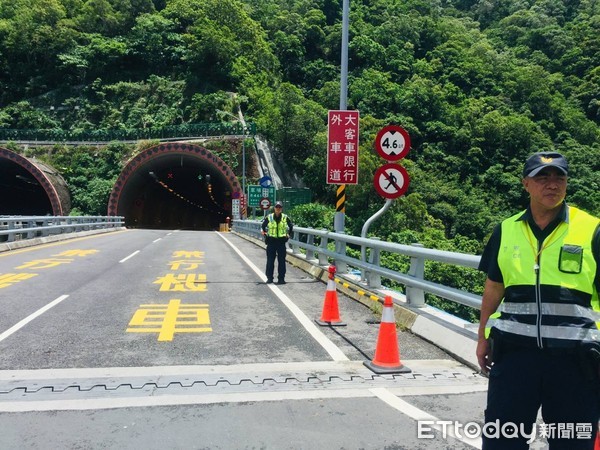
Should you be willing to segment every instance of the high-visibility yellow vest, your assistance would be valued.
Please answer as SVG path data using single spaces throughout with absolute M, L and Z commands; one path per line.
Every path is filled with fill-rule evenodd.
M 268 217 L 269 222 L 268 223 L 267 233 L 269 237 L 286 237 L 288 232 L 288 225 L 287 216 L 282 213 L 281 215 L 281 219 L 278 223 L 274 217 L 274 213 L 270 213 Z
M 592 239 L 600 220 L 575 207 L 567 207 L 567 222 L 561 222 L 538 249 L 538 242 L 526 220 L 519 220 L 523 212 L 506 219 L 501 225 L 501 239 L 498 260 L 505 287 L 505 297 L 497 312 L 491 317 L 494 327 L 506 333 L 510 333 L 541 348 L 548 346 L 573 346 L 582 341 L 600 341 L 599 327 L 600 323 L 600 307 L 597 290 L 594 282 L 597 264 L 592 252 Z

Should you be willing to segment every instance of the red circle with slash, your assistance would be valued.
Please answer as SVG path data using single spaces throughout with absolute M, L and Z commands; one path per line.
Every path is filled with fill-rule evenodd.
M 397 198 L 403 195 L 407 190 L 410 182 L 410 178 L 405 168 L 395 163 L 389 163 L 382 166 L 375 172 L 374 181 L 374 186 L 377 192 L 384 198 L 393 199 Z

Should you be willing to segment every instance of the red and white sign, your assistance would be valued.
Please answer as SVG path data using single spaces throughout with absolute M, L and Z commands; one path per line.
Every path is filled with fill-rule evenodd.
M 328 139 L 327 162 L 327 184 L 358 184 L 358 155 L 359 133 L 359 111 L 337 110 L 330 110 L 328 113 Z
M 381 196 L 388 199 L 394 199 L 400 197 L 407 191 L 410 181 L 408 173 L 404 167 L 394 163 L 388 163 L 379 168 L 375 173 L 374 180 L 374 187 Z
M 247 216 L 247 200 L 246 195 L 242 193 L 240 196 L 240 218 L 244 220 Z
M 267 210 L 270 208 L 271 204 L 271 202 L 269 198 L 265 197 L 262 197 L 259 203 L 261 209 L 263 210 Z
M 402 127 L 395 125 L 390 125 L 381 129 L 377 135 L 374 144 L 376 149 L 380 156 L 389 161 L 396 161 L 405 157 L 408 153 L 410 149 L 411 143 L 409 135 Z

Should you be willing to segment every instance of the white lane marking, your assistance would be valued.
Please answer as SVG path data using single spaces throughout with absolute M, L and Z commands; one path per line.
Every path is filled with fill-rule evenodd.
M 64 300 L 70 296 L 68 295 L 63 295 L 38 310 L 19 322 L 1 334 L 0 335 L 0 341 L 2 341 L 20 329 L 39 316 Z
M 140 253 L 139 249 L 123 259 L 118 262 L 121 263 L 122 263 L 126 261 L 139 253 Z
M 327 351 L 334 361 L 339 361 L 350 360 L 338 347 L 318 329 L 314 322 L 307 317 L 276 285 L 268 285 L 274 293 L 281 301 L 292 313 L 302 325 L 321 346 Z M 221 233 L 217 233 L 242 259 L 260 278 L 262 281 L 266 281 L 266 277 L 263 272 L 259 269 L 225 237 Z
M 442 426 L 436 423 L 440 420 L 432 415 L 414 406 L 394 395 L 386 388 L 371 388 L 368 390 L 390 406 L 415 420 L 425 420 L 435 422 L 432 424 L 428 424 L 427 426 L 442 432 Z M 468 438 L 462 433 L 457 433 L 457 431 L 452 424 L 447 424 L 449 425 L 445 428 L 448 435 L 480 450 L 482 445 L 481 438 L 473 439 Z
M 436 417 L 427 413 L 399 398 L 386 388 L 372 388 L 367 390 L 392 407 L 406 415 L 416 420 L 423 420 L 438 421 Z M 453 426 L 448 426 L 446 429 L 449 435 L 477 449 L 481 449 L 482 444 L 480 438 L 476 439 L 470 439 L 463 435 L 458 436 Z M 242 258 L 261 278 L 265 282 L 267 277 L 259 270 L 231 243 L 222 235 L 218 233 Z M 442 432 L 442 426 L 435 423 L 430 427 Z M 284 295 L 276 286 L 270 285 L 276 294 L 279 292 Z M 308 318 L 300 311 L 303 317 Z M 330 342 L 327 338 L 323 335 L 325 339 Z M 317 329 L 318 333 L 322 333 Z
M 161 240 L 163 238 L 158 238 L 153 241 L 151 242 L 154 243 L 155 243 Z

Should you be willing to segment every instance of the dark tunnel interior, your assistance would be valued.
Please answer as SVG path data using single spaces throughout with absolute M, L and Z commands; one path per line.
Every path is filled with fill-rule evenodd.
M 51 215 L 53 212 L 50 200 L 44 189 L 31 173 L 16 163 L 8 159 L 0 158 L 0 215 L 25 215 L 34 216 Z
M 231 210 L 231 189 L 224 176 L 219 170 L 205 161 L 186 154 L 169 153 L 160 156 L 140 166 L 128 179 L 122 190 L 119 201 L 118 214 L 125 217 L 126 226 L 141 228 L 209 230 L 219 228 L 219 223 L 224 223 Z
M 231 217 L 231 185 L 221 171 L 208 161 L 183 153 L 165 153 L 139 166 L 127 179 L 121 190 L 118 205 L 118 214 L 125 217 L 126 226 L 141 228 L 209 230 L 219 229 L 219 224 L 224 223 L 227 216 Z M 7 158 L 0 158 L 0 215 L 53 215 L 53 209 L 48 195 L 40 184 L 28 170 Z

